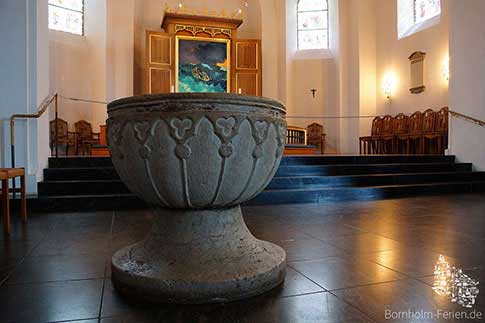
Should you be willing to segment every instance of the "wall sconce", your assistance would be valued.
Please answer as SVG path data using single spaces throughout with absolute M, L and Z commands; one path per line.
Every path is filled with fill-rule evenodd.
M 449 58 L 447 55 L 443 62 L 441 68 L 441 75 L 443 79 L 444 80 L 449 81 L 450 74 L 449 69 Z
M 390 100 L 391 98 L 392 93 L 394 93 L 396 89 L 397 83 L 397 79 L 394 73 L 392 72 L 387 72 L 384 76 L 382 82 L 382 89 L 387 99 Z

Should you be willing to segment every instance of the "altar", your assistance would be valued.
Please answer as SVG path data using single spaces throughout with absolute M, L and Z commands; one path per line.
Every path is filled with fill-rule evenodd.
M 240 19 L 218 16 L 204 16 L 168 11 L 164 16 L 161 26 L 163 31 L 146 31 L 146 72 L 144 85 L 145 93 L 151 94 L 177 92 L 210 92 L 219 93 L 224 92 L 258 96 L 262 96 L 262 72 L 261 41 L 256 39 L 237 39 L 237 29 L 244 22 Z

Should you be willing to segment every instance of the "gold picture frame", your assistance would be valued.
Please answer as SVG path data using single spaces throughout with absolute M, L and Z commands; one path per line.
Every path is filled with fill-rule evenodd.
M 180 92 L 179 86 L 180 64 L 180 40 L 187 41 L 208 42 L 215 43 L 224 43 L 226 46 L 226 92 L 229 93 L 231 92 L 231 41 L 230 39 L 216 38 L 210 38 L 191 36 L 175 36 L 175 90 L 177 93 Z M 196 92 L 203 92 L 201 91 L 193 91 Z M 225 93 L 223 92 L 215 92 L 218 93 Z M 209 90 L 205 92 L 210 92 Z

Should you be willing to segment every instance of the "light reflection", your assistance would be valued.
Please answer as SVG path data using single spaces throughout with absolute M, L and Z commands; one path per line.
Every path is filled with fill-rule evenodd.
M 434 274 L 435 276 L 433 289 L 439 296 L 446 296 L 450 298 L 451 302 L 454 302 L 464 307 L 470 308 L 474 305 L 479 292 L 478 286 L 479 282 L 464 274 L 461 268 L 451 267 L 443 255 L 440 255 L 438 261 L 435 266 Z

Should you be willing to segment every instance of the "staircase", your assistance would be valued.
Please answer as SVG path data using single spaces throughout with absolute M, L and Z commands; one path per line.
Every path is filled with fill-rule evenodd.
M 485 172 L 473 172 L 471 163 L 455 163 L 455 156 L 409 155 L 390 155 L 388 156 L 290 156 L 284 157 L 273 181 L 261 194 L 246 204 L 253 205 L 295 203 L 316 203 L 328 201 L 370 200 L 411 196 L 432 195 L 452 193 L 485 192 Z M 114 169 L 110 158 L 102 157 L 68 157 L 49 160 L 49 168 L 44 170 L 44 181 L 38 184 L 39 201 L 44 209 L 56 211 L 106 210 L 145 207 L 144 203 L 128 191 Z

